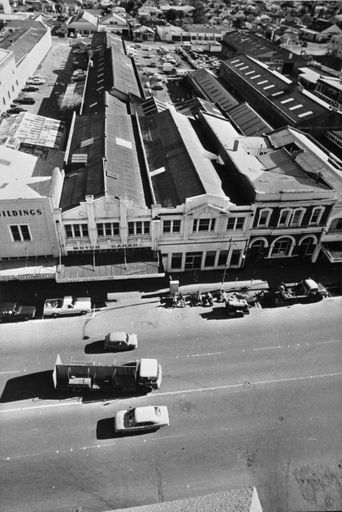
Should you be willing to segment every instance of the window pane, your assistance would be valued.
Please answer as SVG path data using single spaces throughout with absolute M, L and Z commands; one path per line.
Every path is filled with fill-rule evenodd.
M 197 231 L 198 224 L 198 220 L 196 219 L 194 219 L 193 224 L 193 230 L 194 232 Z
M 232 252 L 231 260 L 230 261 L 230 265 L 237 265 L 239 264 L 241 251 L 239 250 L 234 249 Z
M 235 218 L 229 218 L 227 222 L 227 230 L 233 230 L 235 227 Z
M 31 240 L 31 239 L 28 226 L 26 225 L 20 225 L 21 229 L 22 239 L 25 240 Z
M 81 235 L 80 226 L 78 224 L 74 224 L 76 225 L 73 225 L 74 231 L 74 236 L 76 237 L 80 237 Z
M 227 249 L 222 251 L 220 251 L 218 262 L 218 265 L 221 266 L 225 266 L 227 261 L 228 253 Z
M 236 225 L 236 229 L 243 229 L 244 225 L 244 219 L 245 221 L 244 217 L 238 217 L 237 220 Z
M 104 228 L 103 224 L 97 224 L 97 235 L 99 236 L 103 236 L 104 234 Z
M 211 219 L 211 225 L 210 230 L 213 231 L 215 230 L 216 219 Z
M 171 231 L 171 221 L 167 220 L 168 221 L 163 221 L 163 233 L 170 233 Z
M 20 237 L 19 227 L 17 226 L 10 226 L 11 231 L 12 235 L 14 241 L 21 241 L 21 235 Z
M 113 223 L 113 234 L 117 236 L 118 234 L 119 236 L 120 232 L 119 223 Z
M 142 222 L 138 221 L 137 223 L 136 221 L 136 234 L 141 234 L 142 232 Z
M 82 235 L 83 237 L 87 237 L 88 235 L 88 225 L 84 224 L 82 226 L 81 224 L 82 231 Z
M 145 221 L 144 224 L 144 234 L 149 234 L 150 232 L 150 223 L 149 221 Z
M 171 264 L 171 268 L 176 269 L 180 269 L 182 266 L 182 253 L 176 253 L 172 254 Z
M 180 232 L 180 228 L 181 222 L 180 220 L 174 220 L 173 223 L 173 232 Z
M 209 219 L 200 219 L 199 224 L 199 231 L 208 231 L 209 227 Z
M 208 251 L 206 254 L 204 266 L 209 267 L 210 267 L 214 266 L 215 262 L 216 251 Z
M 132 235 L 134 235 L 134 222 L 129 222 L 128 225 L 128 233 Z
M 73 237 L 72 226 L 70 225 L 65 225 L 66 236 L 67 238 L 71 238 Z
M 110 223 L 106 223 L 105 226 L 105 235 L 107 236 L 111 236 L 112 234 L 111 228 L 111 224 Z

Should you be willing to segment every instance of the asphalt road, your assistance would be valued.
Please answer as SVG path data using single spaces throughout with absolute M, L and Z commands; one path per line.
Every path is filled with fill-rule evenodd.
M 341 413 L 341 385 L 342 381 L 340 319 L 342 299 L 328 299 L 316 304 L 271 310 L 252 310 L 251 315 L 242 319 L 225 319 L 218 304 L 215 315 L 204 308 L 164 309 L 156 301 L 142 302 L 137 294 L 124 294 L 107 309 L 88 316 L 53 320 L 38 320 L 21 324 L 0 326 L 2 344 L 1 377 L 1 511 L 6 512 L 19 511 L 98 511 L 168 500 L 251 485 L 256 485 L 264 512 L 285 511 L 341 510 L 342 506 L 342 483 L 341 456 L 342 436 Z M 58 401 L 51 391 L 51 373 L 58 351 L 63 358 L 128 361 L 143 357 L 157 357 L 163 365 L 163 382 L 161 390 L 144 397 L 84 402 L 76 397 Z M 120 408 L 151 403 L 169 406 L 171 426 L 156 433 L 116 439 L 112 429 L 114 412 Z M 123 354 L 103 354 L 103 339 L 106 332 L 120 329 L 134 330 L 139 336 L 139 348 L 134 352 Z

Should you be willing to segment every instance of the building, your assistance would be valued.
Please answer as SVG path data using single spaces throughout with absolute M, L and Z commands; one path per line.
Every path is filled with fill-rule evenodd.
M 332 55 L 337 57 L 342 60 L 342 34 L 336 34 L 331 37 L 328 44 L 329 51 Z
M 305 28 L 300 29 L 300 37 L 307 41 L 321 43 L 326 42 L 330 39 L 332 35 L 338 34 L 342 34 L 342 30 L 332 21 L 327 20 L 322 18 L 319 18 Z
M 230 60 L 222 63 L 220 70 L 220 76 L 229 90 L 242 100 L 246 100 L 272 127 L 279 128 L 288 125 L 304 130 L 319 138 L 323 138 L 328 129 L 338 129 L 342 123 L 342 114 L 317 96 L 301 87 L 297 87 L 296 83 L 277 72 L 270 69 L 264 64 L 246 55 L 240 55 Z
M 296 76 L 298 67 L 304 66 L 306 61 L 304 57 L 296 54 L 280 47 L 264 37 L 259 36 L 250 32 L 240 31 L 230 31 L 224 35 L 222 42 L 222 54 L 224 58 L 231 59 L 236 56 L 245 55 L 252 57 L 265 64 L 271 68 L 285 75 L 292 76 Z
M 113 33 L 127 38 L 129 36 L 130 30 L 128 23 L 125 17 L 119 15 L 115 13 L 111 13 L 99 19 L 98 28 L 99 31 L 103 30 L 107 32 Z
M 0 81 L 0 113 L 6 111 L 24 86 L 27 80 L 34 72 L 47 54 L 51 47 L 51 36 L 50 29 L 41 22 L 30 20 L 24 21 L 13 21 L 7 25 L 7 34 L 0 42 L 0 66 L 1 76 L 7 79 Z

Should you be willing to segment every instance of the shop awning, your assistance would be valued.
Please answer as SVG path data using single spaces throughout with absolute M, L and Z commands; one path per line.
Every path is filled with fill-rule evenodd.
M 29 260 L 3 261 L 0 262 L 0 281 L 25 280 L 55 279 L 58 262 L 57 259 L 45 259 L 40 259 Z
M 329 260 L 330 262 L 335 263 L 341 262 L 342 264 L 342 241 L 334 241 L 330 242 L 324 242 L 322 245 L 322 250 Z
M 62 264 L 58 270 L 56 277 L 57 283 L 109 280 L 127 279 L 148 278 L 163 277 L 166 273 L 159 268 L 158 254 L 148 250 L 124 255 L 123 253 L 105 254 L 91 254 L 70 256 L 63 258 Z

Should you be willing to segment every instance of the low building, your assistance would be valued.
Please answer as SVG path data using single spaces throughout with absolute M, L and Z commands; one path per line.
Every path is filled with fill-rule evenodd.
M 128 23 L 125 17 L 118 15 L 120 14 L 111 13 L 99 19 L 98 26 L 98 30 L 101 31 L 103 30 L 115 34 L 120 35 L 127 38 L 129 36 L 130 30 Z
M 78 35 L 85 36 L 89 36 L 94 33 L 99 31 L 99 17 L 98 17 L 87 11 L 81 10 L 71 17 L 66 21 L 66 25 L 68 36 L 72 36 L 76 37 Z
M 328 46 L 329 52 L 334 56 L 342 60 L 342 34 L 336 34 L 331 37 Z
M 307 41 L 315 42 L 320 43 L 326 42 L 330 39 L 332 35 L 337 34 L 342 34 L 342 30 L 337 24 L 332 21 L 327 20 L 322 18 L 319 18 L 316 20 L 307 27 L 300 30 L 300 34 L 301 38 Z

